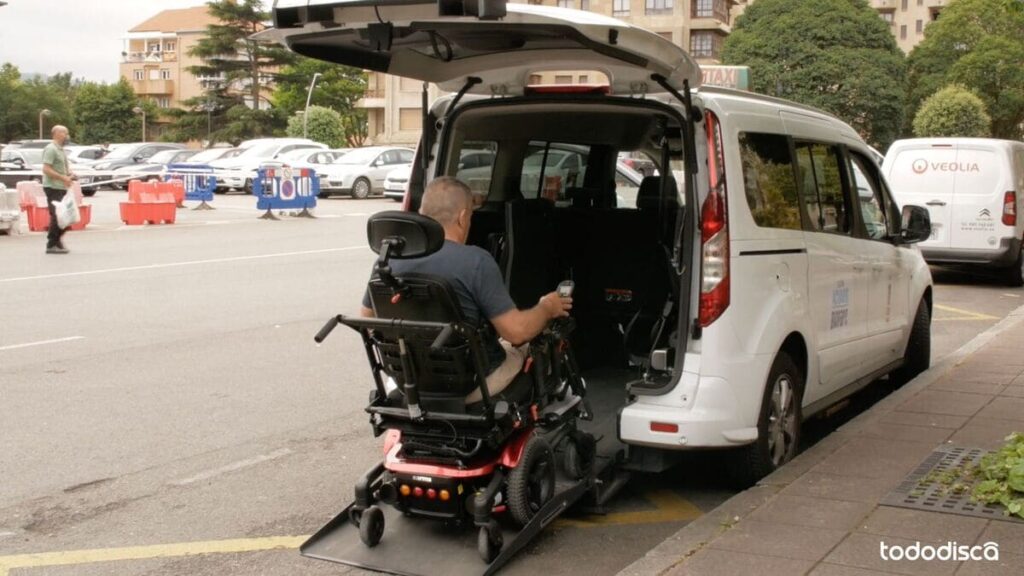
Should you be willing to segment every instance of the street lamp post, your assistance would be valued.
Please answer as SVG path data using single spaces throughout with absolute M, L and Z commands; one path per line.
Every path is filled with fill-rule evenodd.
M 49 115 L 50 111 L 47 109 L 42 109 L 39 113 L 39 139 L 44 139 L 44 131 L 43 118 Z
M 312 92 L 315 86 L 317 79 L 323 75 L 320 73 L 314 73 L 310 86 L 308 90 L 307 97 L 303 119 L 303 138 L 308 137 L 308 110 L 310 103 Z
M 133 107 L 133 113 L 137 114 L 141 114 L 142 118 L 142 141 L 146 143 L 146 117 L 145 110 L 139 106 Z

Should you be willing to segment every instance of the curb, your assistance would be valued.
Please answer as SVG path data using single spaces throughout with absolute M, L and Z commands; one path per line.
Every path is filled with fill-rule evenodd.
M 643 576 L 664 574 L 696 553 L 727 531 L 734 525 L 771 499 L 780 491 L 847 443 L 855 431 L 871 423 L 945 375 L 1000 334 L 1024 321 L 1024 304 L 1011 312 L 1003 319 L 972 339 L 927 370 L 830 434 L 824 439 L 748 489 L 733 496 L 717 507 L 690 523 L 649 551 L 642 557 L 620 571 L 617 576 Z

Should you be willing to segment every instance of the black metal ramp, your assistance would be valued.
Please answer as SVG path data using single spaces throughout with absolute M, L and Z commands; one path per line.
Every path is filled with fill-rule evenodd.
M 385 530 L 382 540 L 373 548 L 366 547 L 359 538 L 358 528 L 349 521 L 349 506 L 300 547 L 300 553 L 305 556 L 371 570 L 407 576 L 427 576 L 441 574 L 452 576 L 492 574 L 507 562 L 541 530 L 583 496 L 589 487 L 587 480 L 569 484 L 560 479 L 555 497 L 542 509 L 526 527 L 516 530 L 502 523 L 504 545 L 498 557 L 489 565 L 484 562 L 477 551 L 478 528 L 470 525 L 460 529 L 431 519 L 406 516 L 389 505 L 381 505 L 385 518 Z

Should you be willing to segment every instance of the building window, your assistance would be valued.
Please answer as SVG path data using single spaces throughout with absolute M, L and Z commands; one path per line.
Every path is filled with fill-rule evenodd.
M 891 11 L 883 11 L 885 12 L 880 12 L 880 16 L 885 22 L 891 26 L 894 24 L 894 13 Z
M 141 81 L 145 79 L 145 75 L 144 70 L 138 69 L 140 70 L 134 70 L 133 73 L 133 80 L 137 81 Z
M 589 11 L 590 9 L 590 0 L 580 0 L 580 9 L 585 11 Z
M 905 25 L 901 25 L 900 30 L 900 38 L 904 40 L 907 38 L 907 26 Z
M 919 19 L 916 22 L 916 30 L 917 34 L 921 34 L 923 31 L 923 20 Z
M 923 6 L 924 2 L 924 0 L 917 0 L 917 6 Z
M 404 131 L 413 131 L 422 129 L 422 113 L 420 108 L 401 108 L 399 112 L 400 113 L 399 124 L 399 130 Z
M 938 19 L 941 12 L 941 8 L 936 7 L 932 7 L 930 11 L 930 17 L 931 21 L 935 21 Z
M 613 0 L 612 16 L 628 16 L 630 13 L 630 0 Z
M 170 69 L 161 69 L 160 72 L 160 79 L 165 80 L 170 80 L 171 78 L 171 73 Z
M 573 8 L 572 4 L 572 0 L 556 0 L 556 4 L 558 7 L 565 8 Z
M 554 80 L 555 84 L 565 85 L 573 83 L 571 75 L 556 75 Z
M 901 0 L 901 11 L 907 11 L 908 7 L 908 0 Z
M 725 23 L 729 23 L 729 8 L 727 0 L 693 0 L 691 4 L 691 16 L 694 18 L 713 18 Z
M 650 15 L 672 14 L 674 7 L 674 0 L 645 0 L 645 14 Z
M 164 45 L 164 51 L 167 52 L 175 52 L 176 50 L 176 43 L 174 42 L 165 42 Z
M 158 69 L 152 68 L 153 69 L 149 69 L 148 78 L 150 80 L 158 80 L 160 77 L 160 72 Z
M 717 59 L 721 48 L 721 40 L 719 36 L 711 31 L 692 31 L 690 39 L 690 51 L 691 55 L 697 58 L 708 58 Z
M 156 103 L 159 108 L 165 108 L 165 109 L 170 107 L 170 98 L 166 97 L 159 97 L 155 99 Z

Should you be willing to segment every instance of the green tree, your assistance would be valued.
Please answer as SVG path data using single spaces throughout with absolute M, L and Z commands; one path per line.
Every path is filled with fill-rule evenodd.
M 39 134 L 39 117 L 41 111 L 48 110 L 49 114 L 44 117 L 43 138 L 49 138 L 49 127 L 55 124 L 63 124 L 71 128 L 73 139 L 75 126 L 71 112 L 70 95 L 73 89 L 69 74 L 60 74 L 45 80 L 37 77 L 25 80 L 16 67 L 8 63 L 0 67 L 0 138 L 0 142 L 26 138 L 37 138 Z
M 73 108 L 77 129 L 75 136 L 77 142 L 94 144 L 98 143 L 136 141 L 141 138 L 141 116 L 134 113 L 133 109 L 138 105 L 146 111 L 147 122 L 156 118 L 159 109 L 150 101 L 141 101 L 137 98 L 127 80 L 123 78 L 115 84 L 83 83 L 78 87 L 73 102 Z
M 905 61 L 887 25 L 864 0 L 757 0 L 737 20 L 724 45 L 722 59 L 724 64 L 750 66 L 753 90 L 820 108 L 837 116 L 853 126 L 866 140 L 884 148 L 898 136 L 902 120 Z
M 990 135 L 990 128 L 992 121 L 981 98 L 962 86 L 952 85 L 937 92 L 926 100 L 920 108 L 913 122 L 914 135 L 918 137 L 986 137 Z
M 307 137 L 315 141 L 323 143 L 333 148 L 345 147 L 348 143 L 345 131 L 345 125 L 341 114 L 329 108 L 318 106 L 310 106 L 308 113 L 308 118 L 304 119 L 302 113 L 297 113 L 289 118 L 286 134 L 291 137 Z M 308 136 L 305 132 L 304 128 L 308 129 Z
M 358 146 L 365 140 L 367 127 L 365 110 L 356 107 L 356 103 L 365 93 L 367 82 L 365 73 L 359 69 L 308 58 L 299 57 L 295 63 L 282 69 L 272 99 L 276 107 L 281 109 L 286 116 L 291 117 L 297 112 L 304 109 L 306 99 L 309 94 L 309 85 L 315 74 L 320 74 L 310 99 L 310 104 L 329 108 L 340 114 L 345 136 L 345 145 Z
M 196 76 L 216 78 L 205 96 L 185 102 L 194 118 L 184 122 L 186 129 L 206 120 L 206 108 L 211 101 L 216 103 L 218 116 L 223 122 L 223 126 L 218 132 L 218 137 L 231 140 L 272 134 L 282 128 L 284 116 L 267 112 L 268 85 L 276 79 L 278 69 L 292 61 L 293 54 L 280 45 L 259 44 L 249 37 L 263 29 L 270 16 L 261 0 L 215 0 L 207 3 L 209 13 L 219 21 L 207 27 L 206 36 L 190 49 L 189 54 L 201 58 L 204 63 L 188 68 Z M 251 114 L 239 107 L 252 107 Z M 261 122 L 272 122 L 269 126 Z
M 1024 3 L 1017 0 L 955 0 L 942 10 L 941 17 L 925 27 L 925 39 L 909 54 L 907 84 L 907 119 L 913 118 L 924 101 L 942 87 L 954 82 L 970 86 L 985 103 L 992 118 L 992 135 L 1001 138 L 1018 138 L 1022 136 L 1020 125 L 1024 120 L 1024 69 L 1020 66 L 1024 58 Z

